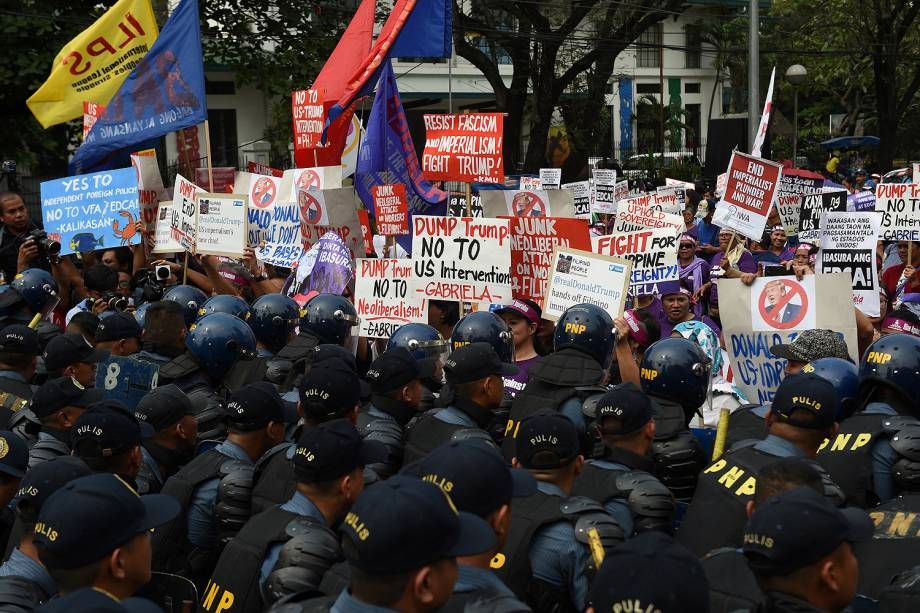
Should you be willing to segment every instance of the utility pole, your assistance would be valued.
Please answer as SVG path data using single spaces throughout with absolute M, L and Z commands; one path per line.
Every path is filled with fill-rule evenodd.
M 750 15 L 749 34 L 748 106 L 749 120 L 749 136 L 748 151 L 752 147 L 758 131 L 760 118 L 757 113 L 760 104 L 759 89 L 759 0 L 749 0 L 749 11 Z

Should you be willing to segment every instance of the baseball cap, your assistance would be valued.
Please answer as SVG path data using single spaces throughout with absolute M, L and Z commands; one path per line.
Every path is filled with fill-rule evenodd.
M 495 544 L 495 533 L 485 520 L 470 513 L 458 511 L 452 499 L 437 486 L 414 477 L 396 475 L 363 491 L 347 514 L 339 529 L 343 534 L 343 551 L 350 564 L 370 574 L 388 575 L 406 572 L 431 564 L 441 559 L 479 554 L 490 550 Z
M 60 456 L 40 463 L 29 469 L 24 477 L 14 498 L 14 503 L 17 510 L 27 521 L 34 522 L 44 503 L 53 493 L 68 483 L 78 478 L 92 474 L 91 470 L 82 459 L 74 456 Z
M 371 365 L 366 375 L 374 392 L 381 393 L 389 392 L 398 389 L 412 381 L 432 377 L 436 369 L 434 360 L 430 359 L 416 360 L 406 347 L 394 347 L 381 354 Z
M 509 468 L 500 453 L 494 448 L 480 442 L 468 440 L 464 441 L 452 441 L 442 444 L 431 452 L 416 465 L 413 472 L 423 480 L 435 484 L 451 497 L 459 510 L 469 512 L 484 518 L 503 505 L 511 502 L 512 497 L 526 497 L 537 493 L 536 481 L 527 471 Z
M 134 414 L 139 421 L 149 423 L 157 433 L 175 424 L 185 416 L 193 414 L 194 410 L 189 398 L 180 388 L 173 384 L 169 384 L 154 389 L 141 398 L 135 409 Z
M 528 303 L 514 298 L 510 303 L 504 304 L 493 310 L 497 314 L 507 313 L 520 316 L 535 324 L 539 324 L 541 316 L 539 309 Z
M 114 341 L 131 338 L 140 338 L 142 334 L 142 329 L 136 318 L 132 314 L 125 312 L 116 312 L 100 320 L 96 330 L 95 336 L 96 342 L 103 342 Z
M 308 417 L 322 419 L 342 416 L 344 412 L 353 408 L 360 400 L 359 377 L 343 363 L 338 360 L 329 360 L 313 365 L 304 376 L 299 387 L 299 397 L 303 408 Z
M 826 428 L 834 424 L 838 404 L 837 395 L 832 384 L 816 374 L 803 372 L 787 376 L 780 384 L 775 394 L 771 409 L 773 413 L 784 423 L 803 428 L 814 429 L 821 429 Z M 796 419 L 791 417 L 794 412 L 799 409 L 804 410 L 812 415 L 813 419 Z
M 180 503 L 170 496 L 159 494 L 140 496 L 121 478 L 109 473 L 99 473 L 75 479 L 54 492 L 44 503 L 37 519 L 34 538 L 42 563 L 51 568 L 77 568 L 99 560 L 114 549 L 126 543 L 136 536 L 164 524 L 174 518 L 180 511 Z
M 702 564 L 688 549 L 669 536 L 653 530 L 631 538 L 608 553 L 595 578 L 588 600 L 595 611 L 653 611 L 664 613 L 704 612 L 710 610 L 708 584 Z
M 30 401 L 30 409 L 39 419 L 47 417 L 68 406 L 86 408 L 104 399 L 104 391 L 93 388 L 85 388 L 80 384 L 70 377 L 59 377 L 46 382 L 37 389 Z
M 553 469 L 568 465 L 579 453 L 579 439 L 577 431 L 571 420 L 559 413 L 535 414 L 523 421 L 516 439 L 516 456 L 519 463 L 526 469 Z
M 229 396 L 226 410 L 228 423 L 232 425 L 234 429 L 247 432 L 257 430 L 264 427 L 270 422 L 285 423 L 285 410 L 284 403 L 273 384 L 263 381 L 247 384 Z
M 774 356 L 792 361 L 809 362 L 822 358 L 833 357 L 850 360 L 849 354 L 846 343 L 841 336 L 831 330 L 825 329 L 809 329 L 801 332 L 792 343 L 774 345 L 769 350 Z
M 299 439 L 295 448 L 293 459 L 295 477 L 298 481 L 308 483 L 330 481 L 346 475 L 360 466 L 385 461 L 387 454 L 386 449 L 381 442 L 363 440 L 353 424 L 347 419 L 334 419 L 305 430 Z
M 25 474 L 28 467 L 29 451 L 28 445 L 19 436 L 8 430 L 0 430 L 0 472 L 11 476 L 15 478 L 21 478 Z
M 454 349 L 444 364 L 445 375 L 448 382 L 454 384 L 469 382 L 485 378 L 490 375 L 509 376 L 518 373 L 518 366 L 502 362 L 492 346 L 484 342 L 476 342 Z
M 785 575 L 814 563 L 832 552 L 843 542 L 858 542 L 871 539 L 874 531 L 873 522 L 864 510 L 853 508 L 837 508 L 823 496 L 810 488 L 799 487 L 770 498 L 756 508 L 745 528 L 742 548 L 751 569 L 756 575 L 767 576 Z
M 653 418 L 653 409 L 651 399 L 637 386 L 631 382 L 627 382 L 614 387 L 602 395 L 599 399 L 596 406 L 596 418 L 603 434 L 612 435 L 626 435 L 637 431 L 648 423 Z M 605 425 L 604 418 L 615 418 L 620 425 Z
M 89 406 L 76 420 L 71 431 L 71 440 L 75 455 L 83 457 L 108 457 L 126 452 L 140 445 L 142 440 L 154 434 L 153 427 L 145 422 L 140 422 L 128 408 L 119 401 L 106 399 Z
M 0 351 L 10 353 L 33 355 L 37 355 L 41 353 L 39 342 L 39 338 L 37 332 L 25 325 L 17 324 L 12 324 L 4 328 L 0 333 Z
M 110 351 L 94 348 L 80 333 L 66 333 L 53 338 L 48 342 L 43 356 L 48 372 L 58 371 L 77 362 L 98 363 L 109 358 Z
M 357 374 L 357 367 L 355 355 L 350 351 L 341 345 L 329 344 L 320 344 L 315 347 L 312 362 L 313 365 L 321 363 L 331 359 L 336 359 L 344 363 L 351 370 Z M 359 378 L 360 392 L 361 399 L 369 399 L 371 395 L 371 388 L 367 381 Z

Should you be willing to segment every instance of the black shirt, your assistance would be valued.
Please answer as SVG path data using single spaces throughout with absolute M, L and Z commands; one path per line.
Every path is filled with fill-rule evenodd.
M 11 283 L 17 273 L 18 263 L 18 251 L 26 235 L 39 227 L 30 221 L 22 234 L 17 235 L 5 226 L 0 227 L 0 269 L 3 273 L 6 283 Z M 51 268 L 47 255 L 40 254 L 30 262 L 30 267 L 41 268 L 50 272 Z

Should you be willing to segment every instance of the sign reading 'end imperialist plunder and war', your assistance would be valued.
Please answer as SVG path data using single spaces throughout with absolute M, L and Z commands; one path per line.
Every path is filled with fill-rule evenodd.
M 713 220 L 716 225 L 736 231 L 749 238 L 760 240 L 762 236 L 771 205 L 778 190 L 782 171 L 782 166 L 774 162 L 747 155 L 736 151 L 732 155 L 728 169 L 725 193 L 717 204 Z

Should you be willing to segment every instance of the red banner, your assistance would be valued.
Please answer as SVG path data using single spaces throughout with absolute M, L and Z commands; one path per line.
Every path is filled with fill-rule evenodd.
M 365 255 L 375 255 L 375 249 L 373 243 L 373 237 L 369 220 L 369 215 L 367 210 L 362 208 L 356 211 L 357 216 L 361 227 L 363 241 L 364 243 Z
M 406 186 L 402 184 L 393 184 L 389 185 L 376 185 L 371 188 L 377 225 L 377 234 L 383 236 L 395 236 L 408 234 L 408 209 L 406 193 Z
M 252 161 L 247 161 L 247 172 L 254 174 L 277 177 L 279 178 L 283 177 L 283 171 L 263 164 Z
M 83 104 L 84 113 L 83 118 L 83 135 L 84 139 L 97 120 L 105 111 L 105 106 L 95 103 L 84 101 Z
M 321 138 L 325 121 L 325 114 L 324 103 L 317 90 L 311 89 L 307 90 L 297 90 L 292 93 L 292 103 L 294 146 L 296 151 L 313 148 L 318 144 Z
M 451 181 L 493 183 L 504 183 L 502 150 L 503 134 L 503 115 L 499 113 L 483 113 L 479 114 L 425 114 L 426 142 L 422 162 L 424 178 L 430 181 Z

